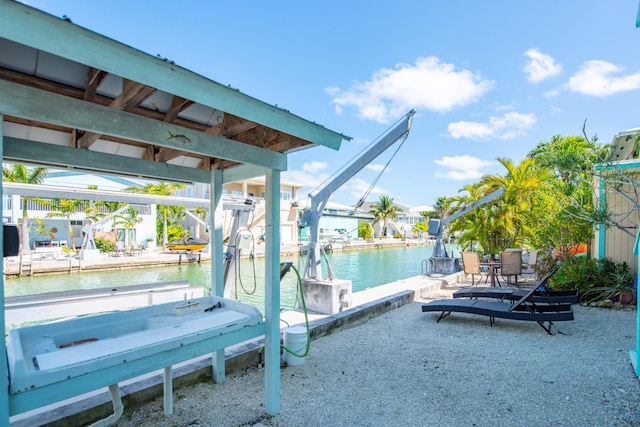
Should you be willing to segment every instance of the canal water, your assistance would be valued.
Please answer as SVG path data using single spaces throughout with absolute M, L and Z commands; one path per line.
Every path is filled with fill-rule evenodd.
M 203 286 L 207 290 L 211 288 L 210 271 L 210 264 L 189 263 L 180 265 L 111 270 L 65 274 L 44 274 L 14 278 L 6 278 L 5 283 L 5 297 L 78 289 L 88 289 L 183 280 L 189 280 L 191 286 Z M 422 261 L 431 257 L 434 245 L 427 245 L 344 252 L 337 252 L 328 255 L 336 278 L 352 281 L 353 293 L 420 274 Z M 264 304 L 264 258 L 254 260 L 243 259 L 238 265 L 238 274 L 234 286 L 237 291 L 237 299 L 261 308 Z M 284 311 L 293 308 L 297 293 L 297 278 L 294 271 L 290 271 L 281 282 L 281 306 Z M 281 257 L 282 262 L 289 261 L 303 274 L 305 257 L 301 256 Z M 458 250 L 454 245 L 446 250 Z M 236 291 L 232 293 L 235 298 Z

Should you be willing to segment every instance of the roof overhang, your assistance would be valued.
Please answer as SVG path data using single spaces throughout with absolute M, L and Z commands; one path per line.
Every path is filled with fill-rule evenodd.
M 613 162 L 632 159 L 638 156 L 635 149 L 637 136 L 640 131 L 640 127 L 623 131 L 614 136 L 610 146 L 609 159 Z
M 211 170 L 222 170 L 225 182 L 263 175 L 266 168 L 287 170 L 287 153 L 319 145 L 338 150 L 342 141 L 351 138 L 292 114 L 288 111 L 265 103 L 179 66 L 169 60 L 150 55 L 74 24 L 15 1 L 0 0 L 0 112 L 3 120 L 4 160 L 135 176 L 145 178 L 192 182 L 210 182 Z

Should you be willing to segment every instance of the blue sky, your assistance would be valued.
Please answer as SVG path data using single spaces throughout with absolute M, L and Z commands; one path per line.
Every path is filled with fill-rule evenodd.
M 370 193 L 368 201 L 377 201 L 382 194 L 408 206 L 432 205 L 439 196 L 455 196 L 464 185 L 477 181 L 484 174 L 505 174 L 504 168 L 495 161 L 500 156 L 519 162 L 541 141 L 548 141 L 555 135 L 580 135 L 585 121 L 587 134 L 607 144 L 620 131 L 640 126 L 639 108 L 640 92 L 640 29 L 635 28 L 639 0 L 596 1 L 592 0 L 480 1 L 468 0 L 440 2 L 419 0 L 395 1 L 197 1 L 108 1 L 34 0 L 25 2 L 56 16 L 66 15 L 77 24 L 153 55 L 160 54 L 181 66 L 353 138 L 337 152 L 320 147 L 289 155 L 289 169 L 282 177 L 305 185 L 304 195 L 338 170 L 412 108 L 417 111 L 410 135 Z M 362 197 L 396 149 L 395 145 L 335 193 L 330 201 L 352 205 Z

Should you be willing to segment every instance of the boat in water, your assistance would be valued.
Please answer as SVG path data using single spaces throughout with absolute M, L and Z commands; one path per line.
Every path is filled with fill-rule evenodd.
M 187 251 L 191 252 L 195 251 L 199 251 L 203 249 L 208 245 L 208 241 L 202 239 L 194 238 L 189 238 L 185 239 L 175 240 L 166 244 L 166 248 L 172 251 Z

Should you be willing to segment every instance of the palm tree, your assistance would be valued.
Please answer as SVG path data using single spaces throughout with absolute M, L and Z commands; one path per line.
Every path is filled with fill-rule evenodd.
M 207 215 L 207 213 L 206 209 L 200 206 L 198 206 L 191 210 L 191 213 L 197 217 L 198 218 L 204 221 Z M 195 228 L 195 236 L 196 238 L 200 238 L 200 224 L 197 224 Z
M 496 253 L 505 248 L 516 239 L 527 240 L 532 235 L 536 223 L 532 209 L 538 199 L 537 194 L 540 189 L 550 177 L 548 169 L 539 167 L 535 159 L 527 158 L 516 165 L 511 160 L 503 158 L 496 159 L 506 168 L 507 172 L 504 176 L 498 175 L 486 175 L 479 182 L 463 187 L 464 195 L 452 198 L 452 208 L 449 215 L 468 206 L 500 188 L 504 188 L 504 192 L 501 198 L 494 201 L 478 207 L 450 224 L 449 229 L 460 233 L 458 243 L 464 247 L 469 247 L 472 242 L 478 242 L 485 252 Z
M 402 209 L 393 203 L 393 199 L 387 196 L 381 195 L 379 202 L 374 202 L 370 207 L 369 213 L 374 214 L 374 224 L 381 221 L 382 231 L 382 236 L 387 237 L 387 225 L 388 221 L 395 219 L 398 213 L 403 211 Z
M 34 168 L 28 168 L 24 165 L 20 164 L 12 164 L 11 167 L 3 167 L 3 181 L 8 182 L 30 184 L 42 184 L 48 173 L 47 169 L 42 167 Z M 23 214 L 21 226 L 21 253 L 30 253 L 29 240 L 29 229 L 28 206 L 28 200 L 39 200 L 41 199 L 26 197 L 22 197 L 22 214 Z
M 122 190 L 128 192 L 150 194 L 164 196 L 173 196 L 177 190 L 185 187 L 185 184 L 167 184 L 163 182 L 156 184 L 147 184 L 143 187 L 135 186 L 128 187 Z M 185 208 L 176 206 L 158 205 L 157 210 L 158 214 L 161 218 L 162 222 L 162 249 L 166 251 L 166 245 L 168 242 L 168 219 L 179 215 Z
M 502 237 L 512 239 L 517 238 L 521 239 L 528 238 L 534 231 L 535 221 L 530 218 L 536 195 L 546 182 L 552 178 L 548 168 L 541 168 L 536 160 L 532 158 L 526 158 L 516 165 L 512 160 L 504 158 L 496 158 L 508 171 L 504 176 L 488 175 L 480 181 L 492 191 L 503 186 L 505 190 L 501 199 L 502 217 L 505 235 Z
M 46 214 L 46 218 L 64 218 L 67 220 L 69 244 L 73 247 L 73 234 L 71 224 L 71 216 L 78 212 L 80 208 L 86 204 L 87 201 L 75 199 L 65 199 L 53 198 L 49 203 L 51 207 L 52 211 Z
M 442 196 L 444 197 L 438 197 L 434 206 L 434 208 L 437 214 L 438 218 L 443 219 L 444 219 L 448 209 L 451 202 L 449 198 Z M 426 217 L 426 216 L 427 215 L 420 214 Z
M 118 225 L 122 225 L 125 230 L 125 243 L 129 249 L 129 253 L 132 251 L 133 235 L 132 230 L 135 229 L 135 226 L 143 221 L 143 218 L 139 216 L 139 209 L 129 206 L 125 213 L 118 216 L 115 222 Z

